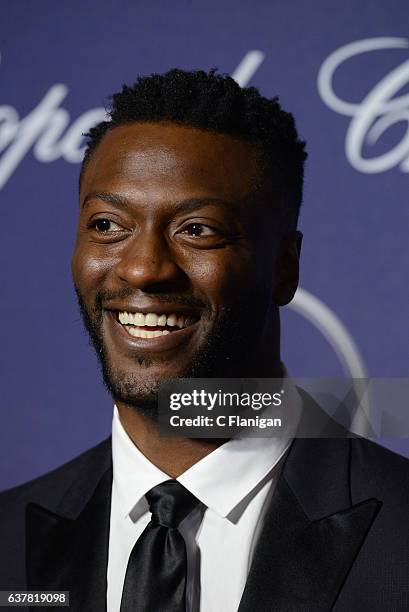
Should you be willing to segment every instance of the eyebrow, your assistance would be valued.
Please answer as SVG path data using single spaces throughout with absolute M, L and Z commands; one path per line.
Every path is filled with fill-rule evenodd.
M 188 213 L 207 204 L 213 204 L 230 209 L 234 206 L 238 206 L 239 203 L 209 196 L 210 197 L 201 197 L 191 198 L 184 200 L 173 202 L 173 213 Z M 128 198 L 109 192 L 96 191 L 88 193 L 82 204 L 82 208 L 85 208 L 92 199 L 99 199 L 119 208 L 132 208 L 132 203 Z

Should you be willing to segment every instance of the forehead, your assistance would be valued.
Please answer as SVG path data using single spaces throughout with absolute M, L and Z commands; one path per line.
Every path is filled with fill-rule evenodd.
M 81 200 L 89 192 L 95 190 L 119 191 L 125 195 L 139 192 L 142 197 L 148 197 L 163 194 L 164 189 L 168 195 L 177 197 L 187 192 L 215 194 L 219 196 L 234 199 L 244 198 L 254 190 L 257 177 L 257 158 L 254 146 L 250 143 L 234 137 L 196 128 L 168 123 L 136 123 L 116 127 L 107 132 L 91 156 L 84 173 L 81 189 Z

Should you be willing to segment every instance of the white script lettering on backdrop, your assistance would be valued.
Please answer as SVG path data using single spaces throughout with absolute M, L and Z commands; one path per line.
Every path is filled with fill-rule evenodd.
M 345 140 L 345 151 L 347 159 L 354 168 L 364 173 L 381 173 L 397 166 L 404 172 L 409 172 L 409 94 L 396 96 L 400 89 L 409 83 L 409 59 L 403 62 L 380 80 L 367 94 L 360 103 L 349 102 L 339 97 L 334 90 L 333 83 L 335 71 L 345 62 L 360 54 L 376 50 L 409 48 L 409 39 L 394 37 L 379 37 L 353 42 L 336 50 L 324 61 L 319 71 L 317 83 L 319 94 L 328 107 L 340 114 L 351 117 Z M 407 129 L 400 142 L 387 152 L 372 158 L 363 158 L 363 148 L 365 144 L 374 145 L 389 127 L 403 121 L 407 123 Z
M 82 134 L 87 132 L 91 127 L 106 118 L 106 110 L 102 108 L 96 108 L 86 111 L 70 124 L 70 113 L 65 109 L 60 107 L 69 92 L 67 85 L 63 84 L 53 84 L 43 98 L 27 116 L 21 119 L 16 109 L 9 105 L 0 105 L 0 190 L 2 189 L 28 152 L 32 149 L 34 157 L 41 162 L 51 162 L 61 158 L 72 163 L 80 163 L 84 153 L 84 139 Z M 245 86 L 252 77 L 264 59 L 264 54 L 260 51 L 255 50 L 247 52 L 231 76 L 242 86 Z
M 409 60 L 405 61 L 382 79 L 365 97 L 360 103 L 353 103 L 342 99 L 334 92 L 333 81 L 335 72 L 339 66 L 357 55 L 376 50 L 409 48 L 409 39 L 394 37 L 380 37 L 357 41 L 337 49 L 323 62 L 318 75 L 318 90 L 323 101 L 334 111 L 351 118 L 345 141 L 345 151 L 348 160 L 355 169 L 367 173 L 380 173 L 397 166 L 404 172 L 409 172 L 409 94 L 393 97 L 409 81 Z M 60 158 L 72 163 L 79 163 L 83 158 L 84 147 L 82 134 L 107 116 L 104 108 L 89 109 L 70 124 L 70 113 L 60 106 L 70 92 L 66 84 L 56 84 L 51 86 L 41 101 L 24 118 L 20 118 L 18 111 L 10 105 L 0 105 L 0 189 L 4 186 L 31 148 L 34 156 L 39 162 L 51 162 Z M 404 121 L 408 122 L 408 129 L 399 143 L 386 153 L 369 159 L 363 157 L 364 144 L 374 145 L 386 130 L 396 123 Z M 265 58 L 261 51 L 253 50 L 246 54 L 232 75 L 241 86 L 245 86 L 252 77 Z

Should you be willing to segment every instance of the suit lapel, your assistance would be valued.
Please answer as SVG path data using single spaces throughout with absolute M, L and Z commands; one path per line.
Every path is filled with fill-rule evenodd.
M 349 440 L 302 440 L 294 441 L 266 516 L 238 612 L 250 612 L 256 609 L 260 612 L 327 612 L 331 610 L 381 505 L 378 500 L 370 499 L 352 506 L 349 491 Z
M 95 471 L 90 465 L 84 466 L 62 502 L 55 511 L 36 503 L 28 504 L 26 512 L 26 550 L 27 588 L 31 590 L 55 590 L 70 591 L 70 611 L 75 612 L 106 611 L 106 576 L 108 552 L 111 490 L 112 486 L 112 469 L 111 465 L 100 475 L 101 464 Z

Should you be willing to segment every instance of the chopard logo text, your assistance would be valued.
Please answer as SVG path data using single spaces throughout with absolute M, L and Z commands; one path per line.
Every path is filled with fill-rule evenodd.
M 333 82 L 335 73 L 339 66 L 358 55 L 372 51 L 409 48 L 409 40 L 405 38 L 391 37 L 380 37 L 357 41 L 337 49 L 323 63 L 319 71 L 317 83 L 319 94 L 328 107 L 340 114 L 351 117 L 345 140 L 345 151 L 347 159 L 354 168 L 364 173 L 381 173 L 398 166 L 402 172 L 409 172 L 409 94 L 396 95 L 409 81 L 409 60 L 404 61 L 378 82 L 360 103 L 353 103 L 343 99 L 334 90 Z M 390 126 L 402 121 L 407 124 L 406 130 L 399 143 L 390 150 L 377 156 L 364 157 L 363 153 L 364 145 L 374 145 Z

